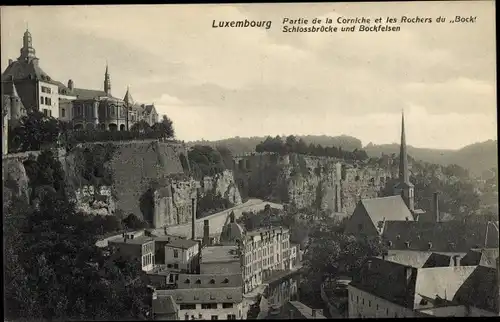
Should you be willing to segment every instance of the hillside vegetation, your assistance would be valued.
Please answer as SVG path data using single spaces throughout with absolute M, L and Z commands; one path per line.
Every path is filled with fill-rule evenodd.
M 492 169 L 498 169 L 498 149 L 496 140 L 488 140 L 488 141 L 472 144 L 457 150 L 418 148 L 408 145 L 408 153 L 416 160 L 442 165 L 456 164 L 469 170 L 472 175 L 477 176 L 481 176 Z M 399 154 L 399 143 L 377 145 L 370 143 L 363 148 L 360 140 L 350 136 L 328 136 L 324 135 L 320 136 L 311 135 L 305 136 L 296 135 L 297 140 L 302 140 L 308 145 L 320 145 L 324 147 L 334 147 L 341 148 L 346 151 L 363 150 L 367 153 L 369 157 L 379 157 L 383 154 Z M 203 141 L 187 142 L 188 146 L 201 145 L 205 145 L 215 147 L 223 146 L 230 150 L 233 155 L 251 152 L 255 152 L 255 148 L 268 137 L 253 137 L 247 138 L 235 137 L 226 139 L 214 141 Z

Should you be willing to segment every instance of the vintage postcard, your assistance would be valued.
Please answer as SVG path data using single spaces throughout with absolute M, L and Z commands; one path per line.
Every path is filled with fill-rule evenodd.
M 405 2 L 40 6 L 1 6 L 2 160 L 4 241 L 5 321 L 130 320 L 199 320 L 370 318 L 499 316 L 499 250 L 495 11 L 495 1 L 409 1 Z

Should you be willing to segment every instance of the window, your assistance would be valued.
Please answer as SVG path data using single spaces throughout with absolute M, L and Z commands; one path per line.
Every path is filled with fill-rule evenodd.
M 202 309 L 217 309 L 217 303 L 202 303 Z
M 236 315 L 234 314 L 228 314 L 227 317 L 228 320 L 236 320 Z
M 233 303 L 223 303 L 222 305 L 224 309 L 231 308 L 233 308 Z
M 48 116 L 48 110 L 47 109 L 43 109 L 43 112 L 44 116 Z
M 45 97 L 45 105 L 50 105 L 49 100 L 49 98 L 47 97 Z
M 174 258 L 178 258 L 179 257 L 178 250 L 174 250 Z
M 185 320 L 189 320 L 189 316 L 187 313 L 185 316 Z
M 389 315 L 389 309 L 387 307 L 386 311 L 386 315 Z
M 362 303 L 364 306 L 365 302 L 364 299 L 362 299 Z
M 358 230 L 362 230 L 363 228 L 363 224 L 358 224 Z
M 368 306 L 371 307 L 371 300 L 369 300 Z
M 196 309 L 196 304 L 180 304 L 180 310 L 192 310 Z
M 44 103 L 44 97 L 40 97 L 40 104 L 43 105 Z
M 211 284 L 215 284 L 215 281 L 216 280 L 212 279 L 208 282 Z
M 379 305 L 377 303 L 376 307 L 377 311 L 379 309 Z
M 173 265 L 174 269 L 178 269 L 179 268 L 179 264 L 177 263 L 176 263 Z
M 64 117 L 65 117 L 65 110 L 63 107 L 61 111 L 61 116 Z
M 359 303 L 359 296 L 357 296 L 357 303 Z
M 211 318 L 211 320 L 218 320 L 218 316 L 216 315 L 212 315 Z

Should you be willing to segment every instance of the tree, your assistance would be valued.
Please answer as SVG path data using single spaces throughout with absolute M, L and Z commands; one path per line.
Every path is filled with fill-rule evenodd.
M 130 229 L 140 229 L 147 228 L 148 224 L 144 221 L 138 218 L 135 214 L 131 213 L 122 221 L 125 226 Z
M 9 149 L 12 151 L 36 151 L 47 145 L 53 145 L 57 143 L 60 131 L 59 122 L 55 118 L 47 116 L 40 112 L 35 110 L 28 110 L 27 114 L 21 118 L 18 125 L 13 127 L 9 127 Z
M 144 120 L 141 120 L 137 122 L 130 127 L 130 131 L 133 132 L 144 133 L 148 133 L 152 131 L 152 129 L 150 125 Z
M 162 121 L 158 123 L 156 123 L 152 126 L 153 131 L 157 132 L 160 137 L 163 138 L 172 138 L 175 136 L 172 119 L 170 119 L 165 115 L 163 115 Z

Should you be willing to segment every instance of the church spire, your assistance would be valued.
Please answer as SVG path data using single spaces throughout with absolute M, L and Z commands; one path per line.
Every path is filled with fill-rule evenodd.
M 36 55 L 35 54 L 36 52 L 32 44 L 32 37 L 27 26 L 27 28 L 23 36 L 23 46 L 20 50 L 20 57 L 17 59 L 20 61 L 24 60 L 27 61 L 31 61 L 32 59 L 36 59 Z
M 106 61 L 106 66 L 104 82 L 104 91 L 106 94 L 107 95 L 111 95 L 111 85 L 109 72 L 108 68 L 108 64 Z
M 405 133 L 404 114 L 404 110 L 402 113 L 401 138 L 400 148 L 399 175 L 399 179 L 401 183 L 409 183 L 409 174 L 408 165 L 407 150 Z

